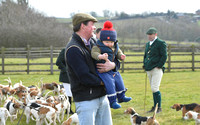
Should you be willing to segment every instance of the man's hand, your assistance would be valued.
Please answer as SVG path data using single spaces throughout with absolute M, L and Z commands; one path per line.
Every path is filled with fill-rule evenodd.
M 115 63 L 110 61 L 108 58 L 104 64 L 102 63 L 97 63 L 97 68 L 100 73 L 107 72 L 115 68 Z

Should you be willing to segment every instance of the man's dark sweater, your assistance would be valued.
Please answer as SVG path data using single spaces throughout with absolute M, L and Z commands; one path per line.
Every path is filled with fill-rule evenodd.
M 90 49 L 86 47 L 82 39 L 75 33 L 74 33 L 71 39 L 66 48 L 66 59 L 69 72 L 71 87 L 72 92 L 73 96 L 75 102 L 91 100 L 94 99 L 104 96 L 106 93 L 104 86 L 100 85 L 101 84 L 101 80 L 97 75 L 93 59 L 91 58 Z M 95 41 L 91 40 L 91 45 L 92 47 Z

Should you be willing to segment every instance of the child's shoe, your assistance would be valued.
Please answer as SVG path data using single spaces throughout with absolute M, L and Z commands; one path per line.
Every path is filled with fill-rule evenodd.
M 128 102 L 133 98 L 124 96 L 122 99 L 118 100 L 118 103 L 127 102 Z
M 121 108 L 121 105 L 116 102 L 114 102 L 111 104 L 111 108 L 116 109 Z

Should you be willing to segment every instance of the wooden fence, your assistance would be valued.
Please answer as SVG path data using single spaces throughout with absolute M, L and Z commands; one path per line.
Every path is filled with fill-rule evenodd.
M 40 48 L 27 46 L 26 48 L 7 48 L 1 47 L 0 50 L 1 57 L 0 64 L 1 68 L 0 70 L 1 74 L 18 73 L 26 73 L 28 74 L 32 72 L 33 73 L 41 73 L 46 72 L 52 74 L 59 71 L 56 65 L 55 64 L 57 57 L 62 48 L 60 47 L 52 47 L 54 46 Z M 200 69 L 200 46 L 186 46 L 168 45 L 168 57 L 167 61 L 165 65 L 166 67 L 166 71 L 171 72 L 169 71 L 188 70 L 195 71 Z M 120 47 L 127 57 L 125 61 L 121 62 L 121 72 L 130 71 L 143 71 L 142 67 L 143 65 L 144 45 L 142 46 L 136 46 L 133 44 L 124 44 L 120 46 Z

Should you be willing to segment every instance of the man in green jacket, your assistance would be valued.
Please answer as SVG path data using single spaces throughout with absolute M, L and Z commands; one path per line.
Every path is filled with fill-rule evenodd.
M 145 71 L 146 71 L 150 82 L 151 89 L 153 93 L 154 106 L 152 108 L 149 112 L 154 112 L 157 102 L 158 104 L 158 108 L 157 113 L 161 112 L 162 111 L 161 106 L 161 93 L 159 90 L 159 88 L 164 71 L 165 67 L 164 65 L 167 59 L 167 52 L 166 45 L 165 41 L 162 40 L 157 37 L 157 32 L 156 28 L 152 27 L 147 31 L 146 35 L 147 34 L 149 42 L 146 43 L 145 53 L 143 62 Z

